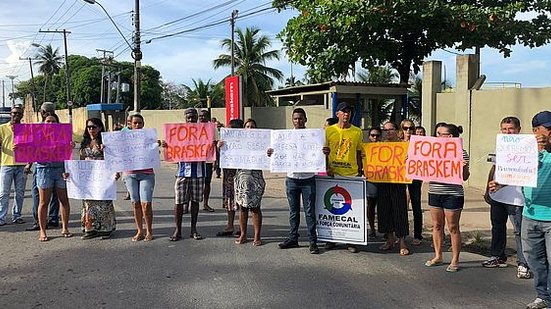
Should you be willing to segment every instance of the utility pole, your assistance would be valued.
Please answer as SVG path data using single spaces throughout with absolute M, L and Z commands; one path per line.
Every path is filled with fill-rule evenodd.
M 12 107 L 16 106 L 15 105 L 14 86 L 14 79 L 18 76 L 14 75 L 7 75 L 6 77 L 10 79 L 11 79 L 11 87 L 12 103 Z
M 67 103 L 69 114 L 69 123 L 73 124 L 72 123 L 72 107 L 73 103 L 71 97 L 70 69 L 68 60 L 67 39 L 67 34 L 72 33 L 64 29 L 60 30 L 39 30 L 39 32 L 44 33 L 63 33 L 64 39 L 65 64 L 66 74 L 66 93 Z
M 21 58 L 21 57 L 18 59 L 23 60 L 27 60 L 28 58 L 29 63 L 31 78 L 31 94 L 32 104 L 33 108 L 37 114 L 37 118 L 38 120 L 39 111 L 38 107 L 36 104 L 36 98 L 35 100 L 36 90 L 34 80 L 33 68 L 32 63 L 32 59 L 31 57 L 25 58 Z
M 142 53 L 140 47 L 140 15 L 139 0 L 135 0 L 134 25 L 135 26 L 134 33 L 133 41 L 134 45 L 132 56 L 134 59 L 134 112 L 140 112 L 141 108 L 140 107 L 141 76 L 141 65 Z
M 110 54 L 112 58 L 114 52 L 112 51 L 101 49 L 96 49 L 97 52 L 101 52 L 103 53 L 102 62 L 101 84 L 100 89 L 100 103 L 104 103 L 104 92 L 105 94 L 104 87 L 105 65 L 105 63 L 107 59 L 107 54 Z
M 230 22 L 231 26 L 231 75 L 233 76 L 235 73 L 234 44 L 234 36 L 235 20 L 238 14 L 238 10 L 233 10 L 231 14 Z

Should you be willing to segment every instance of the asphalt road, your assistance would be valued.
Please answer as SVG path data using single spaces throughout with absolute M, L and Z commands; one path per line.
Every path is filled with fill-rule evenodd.
M 397 249 L 389 253 L 378 253 L 379 242 L 370 243 L 357 254 L 351 254 L 345 248 L 329 251 L 322 250 L 320 255 L 309 255 L 303 217 L 301 248 L 280 250 L 277 245 L 288 233 L 288 211 L 283 189 L 283 175 L 266 174 L 267 190 L 263 202 L 264 223 L 263 228 L 264 246 L 254 248 L 251 242 L 239 246 L 234 244 L 233 239 L 216 237 L 215 233 L 224 227 L 226 215 L 221 208 L 220 179 L 213 179 L 213 191 L 210 205 L 216 209 L 215 213 L 200 212 L 199 231 L 206 239 L 198 241 L 186 238 L 178 242 L 167 241 L 173 230 L 173 166 L 164 165 L 157 173 L 154 201 L 154 241 L 133 243 L 129 240 L 135 232 L 130 202 L 122 200 L 125 190 L 120 182 L 116 204 L 117 230 L 113 238 L 107 240 L 95 239 L 84 241 L 80 239 L 80 201 L 72 201 L 71 230 L 77 235 L 69 239 L 61 238 L 59 230 L 50 230 L 48 235 L 54 239 L 46 243 L 38 242 L 38 232 L 24 231 L 30 224 L 31 198 L 28 190 L 24 208 L 26 223 L 22 225 L 10 224 L 0 228 L 0 308 L 293 308 L 522 308 L 536 297 L 530 280 L 516 279 L 516 268 L 486 269 L 480 266 L 483 256 L 462 252 L 459 273 L 447 273 L 444 266 L 428 268 L 423 263 L 433 255 L 429 243 L 412 249 L 413 254 L 405 257 L 399 256 Z M 189 215 L 185 215 L 183 235 L 189 235 Z M 449 261 L 450 256 L 448 252 L 444 257 Z

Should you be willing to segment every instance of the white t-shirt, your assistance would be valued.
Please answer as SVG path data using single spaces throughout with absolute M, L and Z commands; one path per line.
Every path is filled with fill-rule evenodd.
M 503 187 L 495 192 L 489 192 L 489 195 L 492 200 L 505 204 L 519 206 L 524 206 L 525 201 L 524 196 L 522 191 L 522 187 L 518 186 L 510 186 L 508 185 Z

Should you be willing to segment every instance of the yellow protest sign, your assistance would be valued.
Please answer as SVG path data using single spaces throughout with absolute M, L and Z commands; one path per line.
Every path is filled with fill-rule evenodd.
M 411 179 L 406 179 L 406 159 L 409 142 L 381 142 L 379 143 L 364 143 L 363 146 L 365 157 L 363 161 L 364 169 L 364 174 L 369 182 L 378 183 L 397 183 L 408 184 L 412 182 Z

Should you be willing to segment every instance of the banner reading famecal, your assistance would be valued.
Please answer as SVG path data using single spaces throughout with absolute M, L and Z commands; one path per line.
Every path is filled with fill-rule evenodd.
M 346 178 L 316 177 L 316 216 L 318 240 L 323 241 L 340 242 L 350 244 L 367 245 L 367 229 L 365 220 L 366 216 L 365 185 L 365 180 L 361 178 L 350 177 Z
M 159 148 L 157 138 L 157 134 L 155 129 L 140 129 L 136 130 L 131 130 L 112 132 L 102 132 L 102 141 L 104 145 L 104 155 L 107 168 L 116 171 L 125 171 L 138 170 L 152 168 L 160 168 L 160 163 Z

